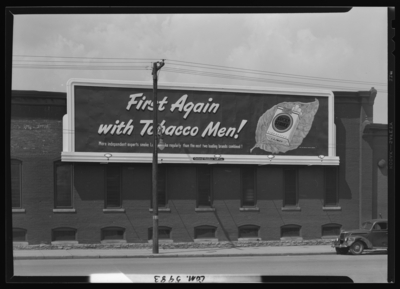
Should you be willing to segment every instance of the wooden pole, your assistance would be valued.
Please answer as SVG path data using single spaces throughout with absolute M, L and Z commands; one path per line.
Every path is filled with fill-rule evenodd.
M 152 249 L 154 254 L 159 254 L 158 233 L 158 208 L 157 189 L 157 185 L 158 179 L 157 174 L 158 160 L 157 141 L 158 135 L 157 137 L 158 125 L 157 114 L 158 110 L 157 99 L 157 64 L 156 61 L 153 65 L 153 73 L 152 71 L 153 77 L 153 152 L 152 175 L 152 198 L 153 220 L 153 228 L 152 241 L 153 245 Z

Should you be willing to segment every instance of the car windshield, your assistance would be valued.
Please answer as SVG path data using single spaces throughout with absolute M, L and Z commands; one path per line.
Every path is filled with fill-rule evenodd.
M 369 222 L 366 222 L 362 224 L 362 228 L 365 229 L 370 230 L 372 227 L 373 223 Z

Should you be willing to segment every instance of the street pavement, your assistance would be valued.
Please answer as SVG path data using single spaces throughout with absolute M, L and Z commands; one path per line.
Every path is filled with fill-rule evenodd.
M 43 259 L 79 259 L 102 258 L 150 258 L 181 257 L 207 257 L 248 256 L 254 256 L 307 255 L 319 255 L 336 254 L 335 249 L 328 245 L 312 245 L 310 246 L 275 246 L 253 247 L 214 248 L 199 248 L 177 249 L 159 249 L 159 253 L 153 254 L 151 249 L 69 249 L 47 250 L 23 250 L 13 249 L 14 260 Z

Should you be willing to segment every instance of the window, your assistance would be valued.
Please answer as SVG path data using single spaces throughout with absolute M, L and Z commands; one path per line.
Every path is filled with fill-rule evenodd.
M 255 168 L 246 166 L 241 169 L 241 173 L 242 199 L 242 206 L 255 206 L 256 204 L 255 180 Z
M 171 239 L 171 228 L 163 226 L 159 226 L 158 229 L 158 239 L 161 240 L 167 240 Z M 152 227 L 148 229 L 148 240 L 152 240 L 153 238 L 153 229 Z
M 362 228 L 368 230 L 370 230 L 372 228 L 373 224 L 374 223 L 369 222 L 365 222 L 362 224 Z
M 158 207 L 166 207 L 167 203 L 166 188 L 166 184 L 167 180 L 166 175 L 166 170 L 165 166 L 159 165 L 158 164 L 157 171 L 157 201 Z M 152 202 L 152 197 L 153 195 L 151 193 L 151 207 L 153 207 Z
M 106 186 L 105 207 L 108 208 L 119 208 L 122 206 L 121 193 L 121 170 L 119 166 L 117 165 L 112 165 L 108 164 L 107 166 L 106 164 L 106 178 L 105 176 L 106 183 L 105 188 Z
M 57 228 L 52 230 L 52 241 L 76 241 L 76 232 L 77 230 L 73 228 L 68 228 L 64 227 L 66 228 Z
M 295 169 L 284 169 L 284 206 L 297 206 L 298 198 L 298 192 L 297 194 L 298 187 L 298 183 L 297 170 Z
M 197 239 L 206 239 L 215 238 L 216 228 L 217 227 L 209 226 L 199 226 L 194 228 L 194 238 Z
M 13 228 L 13 242 L 25 242 L 26 240 L 26 234 L 27 230 L 20 228 Z
M 285 225 L 281 227 L 281 238 L 289 238 L 300 237 L 300 230 L 301 226 L 297 225 Z
M 211 171 L 212 173 L 210 166 L 206 165 L 202 165 L 202 166 L 197 167 L 197 178 L 198 198 L 197 203 L 198 207 L 204 206 L 205 207 L 211 207 L 212 203 L 212 180 Z
M 383 222 L 379 222 L 381 223 L 377 223 L 375 224 L 373 229 L 376 230 L 387 230 L 387 223 Z
M 73 188 L 72 181 L 73 183 L 72 170 L 72 165 L 68 163 L 64 163 L 60 161 L 54 162 L 55 179 L 54 184 L 55 182 L 55 208 L 72 208 L 73 204 L 72 199 Z
M 12 201 L 12 208 L 22 208 L 21 179 L 21 168 L 22 162 L 18 160 L 12 158 L 11 163 L 11 181 Z
M 337 187 L 338 189 L 337 178 L 337 168 L 335 167 L 325 167 L 324 171 L 325 173 L 325 191 L 324 202 L 324 206 L 336 206 L 338 202 L 338 192 Z
M 239 238 L 258 238 L 259 226 L 251 225 L 245 225 L 239 227 Z
M 116 241 L 125 241 L 125 229 L 121 227 L 106 227 L 101 230 L 101 240 L 106 242 L 109 241 L 111 242 Z
M 335 237 L 340 235 L 341 225 L 339 224 L 330 223 L 332 224 L 327 224 L 322 226 L 322 237 Z

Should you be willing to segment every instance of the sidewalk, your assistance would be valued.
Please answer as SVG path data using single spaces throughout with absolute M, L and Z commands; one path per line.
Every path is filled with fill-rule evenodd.
M 219 248 L 201 248 L 197 249 L 193 248 L 187 249 L 159 249 L 159 254 L 153 254 L 151 249 L 78 249 L 42 250 L 13 250 L 14 260 L 41 259 L 70 259 L 105 258 L 154 258 L 177 257 L 216 257 L 239 256 L 264 256 L 297 255 L 317 255 L 336 254 L 335 250 L 329 245 L 313 245 L 309 246 L 276 246 L 254 247 Z

